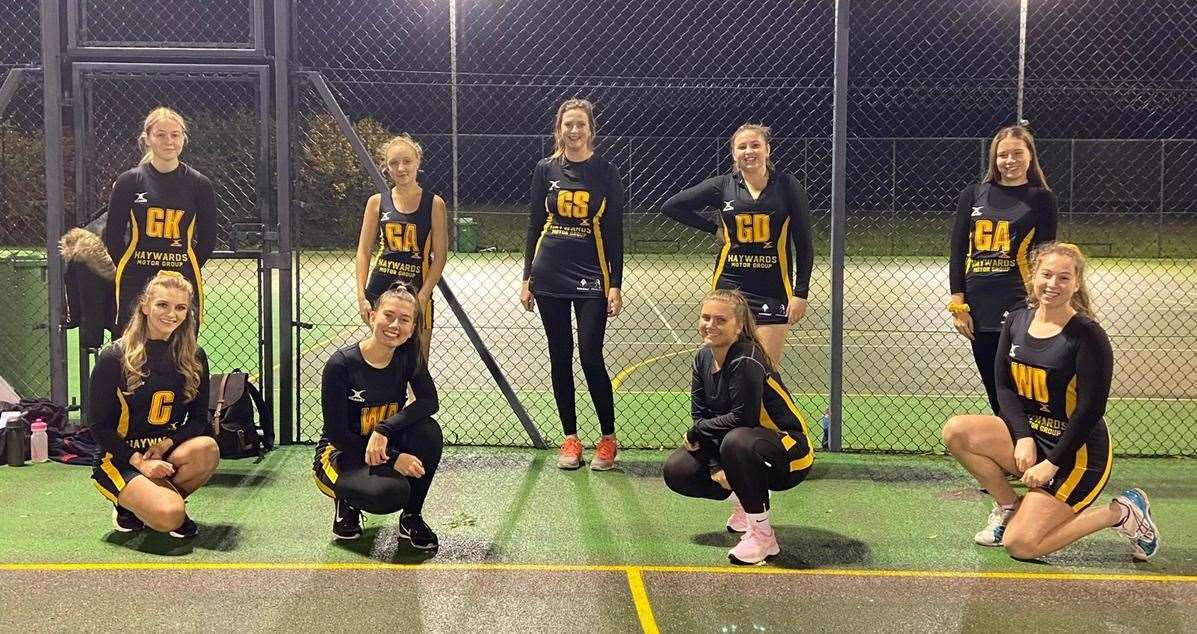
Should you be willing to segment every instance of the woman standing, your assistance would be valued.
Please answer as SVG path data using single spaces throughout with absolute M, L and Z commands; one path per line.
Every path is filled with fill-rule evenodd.
M 814 254 L 812 234 L 806 192 L 795 176 L 777 171 L 770 160 L 770 129 L 762 125 L 744 124 L 730 138 L 732 173 L 707 179 L 669 198 L 661 209 L 664 214 L 685 225 L 719 236 L 723 244 L 711 280 L 713 289 L 739 289 L 748 300 L 762 345 L 775 366 L 779 366 L 787 330 L 805 315 Z M 698 214 L 706 208 L 718 209 L 720 222 L 716 224 Z
M 169 108 L 158 106 L 147 115 L 137 142 L 144 154 L 139 165 L 121 174 L 115 182 L 109 199 L 108 218 L 103 234 L 103 241 L 116 267 L 115 275 L 117 323 L 116 332 L 123 332 L 136 307 L 136 300 L 148 281 L 160 271 L 177 272 L 188 280 L 195 290 L 197 326 L 203 317 L 204 289 L 201 269 L 215 248 L 217 219 L 213 187 L 209 179 L 179 159 L 188 139 L 186 122 L 180 114 Z
M 990 143 L 987 173 L 981 183 L 970 185 L 959 195 L 951 239 L 950 274 L 951 300 L 947 307 L 957 331 L 970 340 L 975 362 L 982 379 L 993 413 L 999 412 L 994 373 L 994 362 L 999 336 L 1006 313 L 1024 307 L 1030 271 L 1029 253 L 1039 244 L 1056 240 L 1056 197 L 1048 187 L 1029 127 L 1017 125 L 1001 128 Z
M 397 283 L 414 287 L 424 320 L 423 328 L 426 334 L 423 344 L 428 345 L 433 325 L 433 291 L 440 279 L 447 258 L 447 214 L 444 200 L 418 184 L 417 177 L 423 157 L 423 147 L 409 135 L 405 134 L 390 139 L 381 149 L 382 171 L 393 181 L 388 201 L 379 194 L 372 195 L 365 205 L 356 257 L 356 282 L 358 311 L 364 322 L 368 323 L 371 308 L 383 292 Z M 372 266 L 370 261 L 377 245 L 378 251 Z
M 618 451 L 612 388 L 602 352 L 608 318 L 618 316 L 622 309 L 623 229 L 624 191 L 617 168 L 594 152 L 595 122 L 592 103 L 581 99 L 569 99 L 558 107 L 554 125 L 555 151 L 537 163 L 531 180 L 530 210 L 520 302 L 528 312 L 538 307 L 548 342 L 553 391 L 565 437 L 557 463 L 562 470 L 581 467 L 583 447 L 577 435 L 573 370 L 573 338 L 570 311 L 576 315 L 581 364 L 602 433 L 591 468 L 596 471 L 613 469 Z

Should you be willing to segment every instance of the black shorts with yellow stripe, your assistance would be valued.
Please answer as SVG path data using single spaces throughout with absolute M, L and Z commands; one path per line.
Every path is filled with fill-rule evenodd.
M 117 500 L 120 494 L 130 481 L 142 475 L 138 470 L 129 463 L 120 461 L 114 458 L 113 454 L 106 452 L 95 463 L 92 474 L 93 484 L 102 495 L 113 504 L 117 504 Z
M 313 475 L 317 487 L 322 493 L 331 498 L 335 498 L 336 483 L 340 474 L 337 464 L 339 456 L 342 452 L 338 449 L 327 439 L 322 439 L 317 445 L 313 462 Z
M 1112 446 L 1108 431 L 1101 429 L 1091 434 L 1084 444 L 1080 446 L 1071 460 L 1066 460 L 1061 463 L 1055 477 L 1043 489 L 1071 507 L 1074 513 L 1082 511 L 1094 502 L 1109 481 L 1113 461 Z M 1036 433 L 1036 445 L 1040 457 L 1045 456 L 1052 447 L 1051 439 L 1042 439 Z

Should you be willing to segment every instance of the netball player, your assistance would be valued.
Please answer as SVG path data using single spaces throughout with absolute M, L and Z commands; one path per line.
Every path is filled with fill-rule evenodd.
M 201 269 L 215 247 L 217 218 L 213 188 L 209 179 L 179 159 L 188 140 L 187 125 L 181 115 L 167 107 L 158 107 L 147 115 L 137 143 L 144 153 L 139 165 L 121 174 L 115 181 L 109 200 L 107 223 L 103 233 L 103 241 L 116 267 L 115 277 L 117 321 L 117 332 L 122 332 L 133 313 L 139 293 L 158 271 L 179 272 L 191 283 L 196 293 L 196 324 L 203 318 L 204 292 Z
M 1030 272 L 1029 253 L 1038 244 L 1055 240 L 1057 222 L 1056 198 L 1048 187 L 1030 130 L 1022 124 L 1001 128 L 990 143 L 988 168 L 982 182 L 968 187 L 958 197 L 950 247 L 950 288 L 952 296 L 948 308 L 957 331 L 970 340 L 974 358 L 994 414 L 999 412 L 994 375 L 994 360 L 1004 314 L 1025 306 L 1026 285 Z
M 762 125 L 744 124 L 730 138 L 732 173 L 710 178 L 671 197 L 664 204 L 662 212 L 680 223 L 719 236 L 723 243 L 712 277 L 712 288 L 740 289 L 749 302 L 761 342 L 775 367 L 779 367 L 786 333 L 790 325 L 798 322 L 805 314 L 814 254 L 806 191 L 794 176 L 776 171 L 770 159 L 770 129 Z M 707 208 L 719 209 L 719 222 L 715 223 L 698 214 Z
M 423 155 L 422 146 L 407 134 L 391 138 L 381 149 L 382 170 L 392 181 L 388 202 L 379 194 L 372 195 L 365 205 L 356 257 L 356 282 L 358 311 L 368 325 L 371 308 L 383 291 L 398 283 L 416 288 L 423 318 L 424 346 L 429 343 L 433 322 L 432 294 L 441 277 L 447 254 L 447 216 L 445 203 L 442 198 L 421 187 L 417 179 Z M 370 261 L 377 244 L 378 252 L 371 267 Z
M 581 467 L 583 447 L 577 435 L 573 368 L 573 338 L 569 312 L 576 314 L 580 360 L 602 433 L 590 468 L 597 470 L 613 469 L 618 451 L 611 381 L 602 354 L 607 320 L 622 311 L 623 228 L 624 190 L 615 166 L 594 153 L 595 121 L 591 102 L 573 98 L 559 105 L 554 124 L 555 152 L 536 164 L 531 183 L 530 214 L 525 253 L 521 303 L 528 312 L 538 307 L 548 343 L 553 391 L 565 437 L 557 464 L 562 470 Z
M 991 494 L 996 502 L 987 526 L 974 537 L 978 544 L 1004 547 L 1016 559 L 1032 559 L 1048 554 L 1109 526 L 1131 541 L 1135 559 L 1146 560 L 1158 552 L 1160 540 L 1145 492 L 1132 488 L 1105 505 L 1091 507 L 1109 479 L 1113 459 L 1112 444 L 1103 418 L 1111 387 L 1113 356 L 1109 338 L 1094 318 L 1085 281 L 1086 261 L 1078 248 L 1072 244 L 1046 243 L 1032 256 L 1027 308 L 1012 311 L 1004 322 L 994 366 L 1001 417 L 987 415 L 955 416 L 944 426 L 943 437 L 950 452 Z M 1004 478 L 1007 473 L 1018 475 L 1030 491 L 1021 500 Z
M 114 528 L 123 533 L 147 527 L 182 539 L 197 536 L 199 527 L 187 516 L 183 500 L 207 482 L 218 464 L 219 452 L 216 442 L 209 434 L 207 402 L 209 379 L 206 357 L 196 340 L 193 287 L 179 274 L 162 272 L 153 277 L 133 305 L 135 309 L 121 337 L 100 352 L 90 378 L 89 423 L 100 447 L 92 477 L 97 488 L 115 507 Z
M 422 518 L 423 505 L 443 451 L 442 430 L 432 417 L 439 407 L 437 392 L 422 352 L 423 323 L 415 290 L 402 286 L 382 292 L 368 314 L 371 333 L 366 339 L 334 352 L 324 367 L 321 394 L 324 423 L 323 435 L 317 446 L 313 466 L 317 489 L 334 500 L 333 536 L 338 539 L 355 539 L 361 536 L 361 512 L 383 515 L 401 511 L 398 532 L 420 550 L 435 550 L 439 539 Z M 407 403 L 408 386 L 415 398 Z
M 781 552 L 769 516 L 769 492 L 791 489 L 806 477 L 815 459 L 805 418 L 796 406 L 760 342 L 748 300 L 739 291 L 719 289 L 709 292 L 702 300 L 698 330 L 704 344 L 695 359 L 692 376 L 692 426 L 683 436 L 682 447 L 674 451 L 664 464 L 664 478 L 670 489 L 687 496 L 732 501 L 733 512 L 727 522 L 727 531 L 744 533 L 739 543 L 729 551 L 729 558 L 735 564 L 758 564 Z

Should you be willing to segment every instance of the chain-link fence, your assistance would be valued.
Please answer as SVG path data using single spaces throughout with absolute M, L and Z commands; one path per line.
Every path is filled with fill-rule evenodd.
M 47 292 L 45 243 L 46 227 L 45 204 L 45 146 L 43 136 L 41 75 L 35 67 L 40 57 L 40 24 L 37 0 L 19 0 L 0 6 L 0 21 L 7 26 L 0 33 L 0 285 L 11 299 L 0 322 L 0 373 L 21 395 L 48 395 L 50 391 Z
M 985 171 L 990 134 L 1013 121 L 1018 94 L 1019 2 L 955 1 L 911 3 L 853 2 L 848 141 L 848 217 L 846 286 L 844 447 L 916 451 L 937 447 L 940 422 L 955 412 L 988 410 L 967 342 L 953 331 L 942 308 L 947 293 L 947 243 L 956 195 Z M 1107 418 L 1119 452 L 1145 454 L 1193 453 L 1197 438 L 1194 432 L 1197 356 L 1187 318 L 1194 278 L 1192 233 L 1193 139 L 1197 134 L 1197 87 L 1193 58 L 1197 36 L 1191 3 L 1159 0 L 1147 2 L 1028 2 L 1023 112 L 1039 135 L 1040 160 L 1059 201 L 1060 239 L 1076 242 L 1094 259 L 1089 280 L 1101 320 L 1115 347 L 1115 379 Z
M 400 130 L 412 133 L 427 145 L 423 182 L 449 200 L 458 220 L 469 218 L 478 229 L 480 253 L 453 252 L 445 274 L 545 437 L 560 438 L 548 377 L 546 347 L 539 321 L 515 306 L 527 218 L 527 184 L 533 162 L 549 152 L 552 111 L 564 97 L 583 96 L 597 103 L 599 152 L 619 168 L 627 187 L 625 313 L 608 327 L 607 362 L 614 377 L 622 443 L 637 446 L 670 446 L 685 424 L 695 302 L 705 287 L 716 245 L 656 213 L 666 196 L 728 167 L 726 135 L 744 121 L 764 121 L 775 128 L 774 157 L 780 168 L 798 174 L 810 193 L 817 255 L 809 314 L 790 336 L 782 373 L 810 418 L 817 419 L 826 404 L 829 329 L 828 253 L 833 15 L 830 3 L 741 3 L 710 1 L 681 7 L 457 1 L 453 17 L 435 2 L 354 3 L 331 17 L 328 6 L 297 6 L 296 54 L 304 66 L 323 73 L 347 114 L 370 144 Z M 1014 120 L 1018 93 L 1020 2 L 994 0 L 886 2 L 858 0 L 851 6 L 843 446 L 856 449 L 927 450 L 939 447 L 938 428 L 952 412 L 984 411 L 985 400 L 966 342 L 953 332 L 942 308 L 947 295 L 947 241 L 956 195 L 983 173 L 992 131 Z M 1182 320 L 1144 318 L 1162 296 L 1187 297 L 1175 284 L 1192 276 L 1186 214 L 1192 214 L 1193 76 L 1169 61 L 1192 47 L 1191 10 L 1174 1 L 1145 3 L 1033 3 L 1028 19 L 1024 110 L 1040 133 L 1042 161 L 1060 200 L 1061 238 L 1077 241 L 1097 259 L 1092 281 L 1121 362 L 1110 415 L 1118 446 L 1129 453 L 1191 453 L 1193 434 L 1146 436 L 1135 422 L 1160 415 L 1192 417 L 1194 355 Z M 306 162 L 296 185 L 307 205 L 302 226 L 320 227 L 300 243 L 335 250 L 305 251 L 300 269 L 338 272 L 301 279 L 299 296 L 337 297 L 318 306 L 323 332 L 305 334 L 304 364 L 327 357 L 328 349 L 360 336 L 351 290 L 352 256 L 362 203 L 374 189 L 362 174 L 330 205 L 330 173 L 313 189 L 322 135 L 338 136 L 317 102 L 301 96 L 316 118 L 296 131 Z M 432 367 L 446 396 L 442 421 L 457 442 L 526 443 L 526 438 L 448 312 L 439 308 Z M 1141 13 L 1136 51 L 1153 58 L 1128 74 L 1114 68 L 1125 58 L 1113 52 L 1130 39 L 1114 27 Z M 318 367 L 301 374 L 304 437 L 318 433 Z M 1152 285 L 1161 297 L 1118 301 L 1117 289 Z M 577 372 L 584 435 L 594 427 L 581 373 Z M 1171 109 L 1163 115 L 1133 114 L 1145 94 Z M 1142 94 L 1123 93 L 1119 82 L 1135 82 Z M 343 139 L 337 155 L 355 169 Z M 1039 78 L 1053 67 L 1060 71 L 1056 83 Z M 1069 69 L 1100 65 L 1086 77 Z
M 260 36 L 255 37 L 255 13 L 259 11 L 260 0 L 171 0 L 168 8 L 162 4 L 135 1 L 89 0 L 66 0 L 68 15 L 73 27 L 69 32 L 71 44 L 81 47 L 149 47 L 219 49 L 250 49 L 259 44 Z
M 775 157 L 788 170 L 811 182 L 830 165 L 831 44 L 817 34 L 832 32 L 832 9 L 824 3 L 774 3 L 753 16 L 740 2 L 675 8 L 549 5 L 526 1 L 501 3 L 457 2 L 455 41 L 450 38 L 449 16 L 440 3 L 403 3 L 403 11 L 378 3 L 357 3 L 341 10 L 336 36 L 326 37 L 327 8 L 300 5 L 297 9 L 297 57 L 305 67 L 319 69 L 367 144 L 376 145 L 391 134 L 407 130 L 425 144 L 422 184 L 437 191 L 478 231 L 478 248 L 459 242 L 444 275 L 542 434 L 552 443 L 560 440 L 560 427 L 549 381 L 547 347 L 539 318 L 520 309 L 517 302 L 528 217 L 528 185 L 534 163 L 551 151 L 548 135 L 557 103 L 567 96 L 582 96 L 598 104 L 598 152 L 619 169 L 626 189 L 624 313 L 607 326 L 606 358 L 615 382 L 620 439 L 625 446 L 670 446 L 688 425 L 688 370 L 696 346 L 696 302 L 708 285 L 716 247 L 714 240 L 662 218 L 657 209 L 668 195 L 728 168 L 727 134 L 745 120 L 788 121 L 775 129 Z M 317 165 L 353 160 L 343 139 L 333 159 L 324 136 L 335 129 L 312 94 L 300 89 L 296 112 L 314 112 L 299 117 L 296 157 L 302 158 L 295 195 L 304 201 L 299 243 L 335 249 L 301 253 L 300 319 L 313 324 L 300 345 L 301 438 L 319 434 L 319 372 L 330 349 L 354 340 L 364 333 L 353 302 L 352 259 L 364 201 L 373 188 L 364 176 L 353 174 L 353 185 L 338 190 Z M 441 422 L 452 442 L 525 445 L 530 441 L 459 325 L 438 294 L 431 363 L 442 397 Z M 807 410 L 820 412 L 827 388 L 827 304 L 819 302 L 797 334 L 808 346 L 786 358 L 789 387 L 814 398 Z M 764 56 L 754 54 L 753 21 L 762 16 L 792 35 Z M 598 435 L 580 368 L 575 374 L 583 435 Z M 827 185 L 812 185 L 821 244 L 827 244 Z M 818 268 L 811 296 L 827 297 L 826 267 Z M 650 21 L 663 33 L 637 27 Z M 605 52 L 593 55 L 596 41 Z
M 271 140 L 260 124 L 266 112 L 261 94 L 264 84 L 259 70 L 239 69 L 205 71 L 110 64 L 77 64 L 73 82 L 76 96 L 75 121 L 79 150 L 74 154 L 79 178 L 77 220 L 81 224 L 106 211 L 109 193 L 118 174 L 138 164 L 141 154 L 136 143 L 147 111 L 163 105 L 182 113 L 188 121 L 188 140 L 181 159 L 206 176 L 214 184 L 218 220 L 216 254 L 203 268 L 205 307 L 200 337 L 214 373 L 240 368 L 252 373 L 260 370 L 261 305 L 262 291 L 259 258 L 263 217 L 271 196 L 266 186 L 270 173 L 267 150 Z
M 354 254 L 365 199 L 375 191 L 309 73 L 317 73 L 371 152 L 393 133 L 410 132 L 426 147 L 421 182 L 449 202 L 453 243 L 444 277 L 541 433 L 551 443 L 561 440 L 541 323 L 517 306 L 532 166 L 551 151 L 550 127 L 557 103 L 575 95 L 596 102 L 599 153 L 618 167 L 626 188 L 624 313 L 607 327 L 606 359 L 615 383 L 618 430 L 624 446 L 673 446 L 688 422 L 688 366 L 696 348 L 696 301 L 708 286 L 717 244 L 657 213 L 666 196 L 729 168 L 728 134 L 746 120 L 771 125 L 775 164 L 799 177 L 811 199 L 816 257 L 807 316 L 790 334 L 781 372 L 814 425 L 828 402 L 834 3 L 816 0 L 745 2 L 703 0 L 689 4 L 491 0 L 304 0 L 290 3 L 293 58 L 291 125 L 295 318 L 295 364 L 298 440 L 320 435 L 319 372 L 332 350 L 364 336 L 354 301 Z M 1107 417 L 1120 453 L 1193 454 L 1197 447 L 1197 355 L 1192 328 L 1197 182 L 1197 6 L 1182 0 L 856 0 L 851 3 L 846 161 L 846 259 L 844 267 L 843 446 L 852 450 L 937 451 L 939 426 L 953 413 L 988 409 L 967 342 L 953 331 L 946 313 L 948 240 L 956 196 L 985 170 L 990 135 L 1023 112 L 1039 135 L 1040 158 L 1059 203 L 1060 234 L 1094 256 L 1091 280 L 1100 319 L 1116 347 L 1115 385 Z M 262 223 L 272 163 L 262 152 L 260 84 L 193 72 L 168 75 L 104 73 L 75 80 L 74 124 L 86 132 L 77 163 L 79 220 L 102 208 L 111 179 L 137 159 L 133 141 L 142 115 L 154 104 L 174 105 L 192 120 L 192 142 L 184 158 L 214 179 L 220 196 L 222 248 L 245 251 L 243 223 Z M 68 0 L 72 47 L 264 48 L 262 3 L 251 0 L 173 3 L 171 12 L 145 11 L 147 3 Z M 439 419 L 452 443 L 517 445 L 531 442 L 439 291 L 431 363 L 443 399 Z M 44 209 L 19 204 L 41 177 L 39 94 L 32 74 L 0 118 L 4 248 L 42 245 Z M 257 260 L 213 260 L 204 273 L 227 305 L 211 309 L 204 338 L 224 366 L 257 364 L 257 327 L 249 321 L 265 291 Z M 0 68 L 37 62 L 37 1 L 21 0 L 0 7 Z M 576 372 L 582 435 L 592 439 L 598 431 L 581 372 Z M 33 144 L 28 166 L 13 147 Z M 30 220 L 10 221 L 15 204 Z

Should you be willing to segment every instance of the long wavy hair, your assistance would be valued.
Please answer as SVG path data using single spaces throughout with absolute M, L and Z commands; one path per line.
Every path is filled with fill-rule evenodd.
M 549 158 L 556 159 L 564 158 L 565 152 L 565 141 L 561 131 L 562 123 L 565 113 L 571 110 L 582 110 L 587 118 L 590 131 L 588 142 L 592 149 L 597 130 L 593 104 L 588 100 L 577 98 L 572 98 L 564 101 L 558 107 L 555 118 L 553 131 L 554 141 L 554 150 Z
M 739 337 L 751 341 L 762 353 L 766 368 L 770 371 L 774 371 L 774 362 L 767 354 L 758 334 L 756 322 L 746 298 L 740 290 L 730 289 L 714 289 L 707 293 L 700 302 L 700 306 L 711 301 L 721 302 L 731 306 L 734 315 L 741 326 Z
M 1000 183 L 1000 176 L 997 166 L 997 149 L 1000 141 L 1010 138 L 1018 139 L 1025 144 L 1030 154 L 1030 165 L 1028 171 L 1028 184 L 1050 190 L 1039 160 L 1039 155 L 1036 148 L 1033 135 L 1028 123 L 1024 121 L 1018 124 L 1003 127 L 997 131 L 990 144 L 988 151 L 988 164 L 985 176 L 982 180 L 987 183 Z
M 148 163 L 152 157 L 152 152 L 149 147 L 149 135 L 154 125 L 167 120 L 176 122 L 182 128 L 184 141 L 184 148 L 189 139 L 187 123 L 181 114 L 170 108 L 161 106 L 149 111 L 137 140 L 139 149 L 144 153 L 139 164 Z
M 118 341 L 122 352 L 122 367 L 127 391 L 131 393 L 143 384 L 149 373 L 145 367 L 147 358 L 146 343 L 149 337 L 147 317 L 142 309 L 147 309 L 156 291 L 162 289 L 183 291 L 187 296 L 188 306 L 194 301 L 194 290 L 192 284 L 180 275 L 169 272 L 159 272 L 145 287 L 139 297 L 132 317 Z M 198 357 L 198 348 L 195 311 L 191 306 L 184 321 L 171 333 L 168 344 L 178 372 L 184 377 L 184 399 L 189 402 L 197 397 L 202 371 L 202 365 Z
M 1091 318 L 1096 318 L 1085 276 L 1088 261 L 1078 246 L 1072 243 L 1056 242 L 1049 242 L 1038 246 L 1032 254 L 1032 271 L 1026 286 L 1027 305 L 1033 309 L 1038 307 L 1040 301 L 1035 297 L 1032 287 L 1035 276 L 1041 265 L 1043 259 L 1050 255 L 1057 255 L 1069 257 L 1074 265 L 1077 285 L 1077 289 L 1070 301 L 1070 305 L 1077 312 Z
M 397 282 L 387 290 L 380 294 L 373 304 L 372 309 L 376 312 L 385 300 L 396 299 L 410 303 L 413 307 L 413 330 L 411 338 L 415 348 L 414 354 L 417 360 L 417 368 L 427 363 L 426 352 L 427 348 L 425 339 L 429 334 L 425 332 L 422 308 L 419 303 L 416 291 L 412 286 Z

